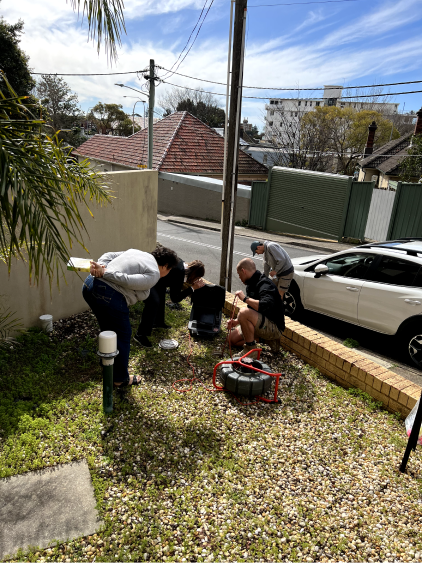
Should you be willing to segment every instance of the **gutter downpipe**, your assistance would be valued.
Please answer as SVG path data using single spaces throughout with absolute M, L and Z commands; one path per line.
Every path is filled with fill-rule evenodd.
M 226 167 L 227 147 L 228 139 L 228 117 L 229 109 L 230 87 L 231 65 L 232 34 L 233 28 L 233 12 L 235 0 L 231 0 L 230 20 L 229 37 L 228 57 L 227 68 L 227 76 L 226 99 L 225 125 L 224 132 L 224 153 L 223 174 L 222 197 L 221 219 L 221 223 L 220 238 L 222 238 L 223 228 L 224 206 L 225 185 L 224 183 L 225 179 Z

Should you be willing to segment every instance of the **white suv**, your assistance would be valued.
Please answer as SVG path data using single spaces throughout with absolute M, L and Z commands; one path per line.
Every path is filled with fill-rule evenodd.
M 296 258 L 292 260 L 295 269 L 294 276 L 289 292 L 285 294 L 285 302 L 286 314 L 295 319 L 303 309 L 315 311 L 388 335 L 397 335 L 401 348 L 419 368 L 422 368 L 422 239 L 411 238 L 364 245 L 327 256 L 321 255 L 303 258 Z

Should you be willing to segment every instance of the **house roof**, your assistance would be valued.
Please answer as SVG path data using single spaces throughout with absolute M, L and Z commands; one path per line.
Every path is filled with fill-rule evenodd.
M 411 132 L 387 143 L 379 148 L 370 155 L 362 160 L 360 163 L 361 168 L 371 168 L 379 170 L 385 174 L 390 174 L 397 169 L 398 165 L 403 157 L 407 156 L 407 152 L 413 132 Z
M 153 129 L 154 138 L 153 153 L 153 168 L 165 172 L 171 172 L 189 174 L 223 174 L 224 146 L 224 139 L 217 133 L 188 112 L 176 112 L 154 124 Z M 136 168 L 146 165 L 148 160 L 148 127 L 129 137 L 117 137 L 102 135 L 95 135 L 77 148 L 75 154 L 86 157 L 113 162 Z M 267 175 L 268 171 L 266 167 L 239 149 L 239 175 Z

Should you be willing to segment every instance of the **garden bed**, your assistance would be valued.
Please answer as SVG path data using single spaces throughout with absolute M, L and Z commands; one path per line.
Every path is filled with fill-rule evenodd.
M 0 477 L 4 477 L 85 458 L 89 465 L 103 528 L 98 534 L 44 549 L 15 554 L 15 559 L 55 561 L 179 561 L 246 560 L 349 561 L 422 560 L 422 534 L 421 455 L 412 452 L 406 476 L 397 471 L 407 442 L 402 420 L 382 409 L 362 392 L 340 388 L 288 352 L 273 356 L 266 347 L 262 358 L 275 370 L 283 372 L 279 392 L 280 404 L 242 404 L 229 394 L 210 391 L 213 366 L 219 361 L 226 335 L 224 331 L 215 341 L 192 342 L 191 360 L 203 385 L 195 381 L 190 392 L 180 393 L 171 388 L 175 380 L 192 376 L 188 364 L 189 340 L 186 328 L 189 314 L 186 302 L 182 311 L 168 311 L 167 317 L 173 329 L 153 333 L 154 349 L 147 350 L 132 346 L 129 369 L 142 377 L 142 384 L 121 396 L 116 394 L 113 414 L 103 415 L 101 371 L 95 351 L 98 328 L 90 312 L 56 323 L 50 337 L 34 329 L 26 333 L 10 352 L 0 351 L 0 373 L 2 392 L 0 407 Z M 156 344 L 163 337 L 177 338 L 181 346 L 175 351 L 161 351 Z M 142 303 L 130 308 L 133 326 L 138 324 Z M 181 382 L 176 387 L 188 389 L 190 384 Z

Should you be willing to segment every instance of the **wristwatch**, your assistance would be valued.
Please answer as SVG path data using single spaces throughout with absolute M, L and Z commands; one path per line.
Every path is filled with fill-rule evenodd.
M 248 298 L 248 296 L 245 296 L 243 300 L 244 303 L 246 303 L 246 301 Z

